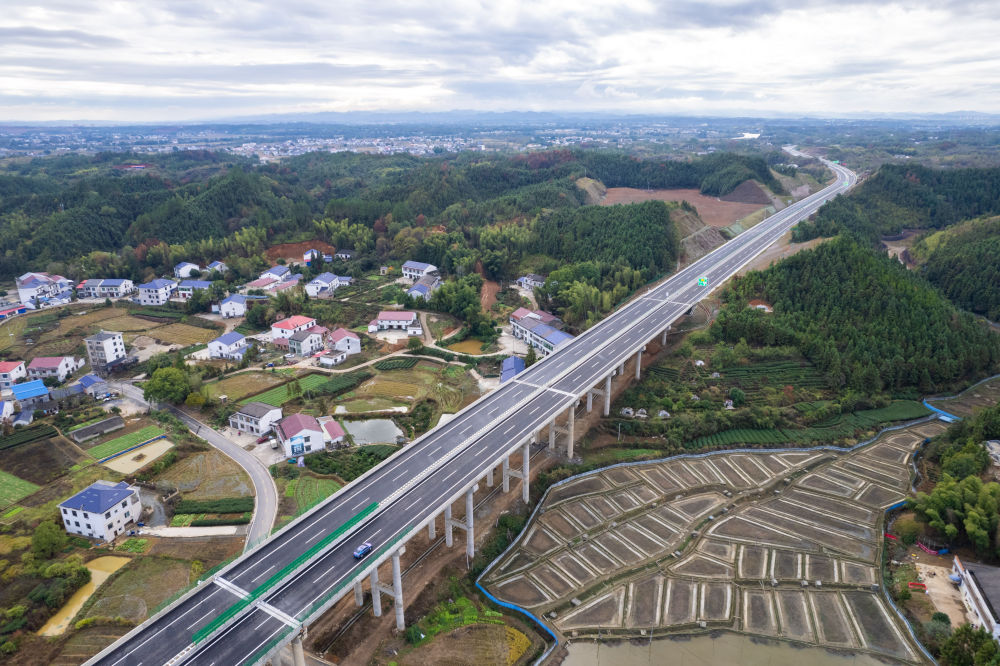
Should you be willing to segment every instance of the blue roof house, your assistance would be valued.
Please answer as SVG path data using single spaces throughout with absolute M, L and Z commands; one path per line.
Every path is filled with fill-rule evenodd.
M 58 505 L 67 532 L 107 542 L 111 542 L 119 535 L 126 531 L 128 524 L 137 521 L 142 517 L 138 489 L 124 482 L 115 483 L 103 480 L 99 480 Z

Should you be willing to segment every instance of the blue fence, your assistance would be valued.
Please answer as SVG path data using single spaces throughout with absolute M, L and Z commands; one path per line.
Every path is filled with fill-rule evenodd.
M 926 399 L 923 401 L 923 405 L 927 408 L 953 421 L 961 420 L 961 417 L 951 414 L 943 410 L 933 406 L 928 403 Z

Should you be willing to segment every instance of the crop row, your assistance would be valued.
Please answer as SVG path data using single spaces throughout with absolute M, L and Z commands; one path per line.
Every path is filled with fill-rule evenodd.
M 213 513 L 217 514 L 232 513 L 241 513 L 254 510 L 254 497 L 236 497 L 211 500 L 182 500 L 177 503 L 174 510 L 175 514 L 198 514 Z
M 419 359 L 411 357 L 395 357 L 397 358 L 387 359 L 374 364 L 375 369 L 382 371 L 385 371 L 401 369 L 409 369 L 415 366 L 419 361 Z
M 17 429 L 11 434 L 0 439 L 0 450 L 5 450 L 23 444 L 41 439 L 51 437 L 57 435 L 57 430 L 51 425 L 44 424 L 21 429 Z

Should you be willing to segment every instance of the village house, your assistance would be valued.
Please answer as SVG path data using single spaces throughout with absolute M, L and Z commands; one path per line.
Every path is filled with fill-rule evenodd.
M 287 457 L 297 456 L 324 450 L 325 446 L 325 434 L 316 418 L 310 415 L 298 413 L 288 416 L 278 422 L 275 431 Z
M 260 289 L 267 289 L 280 282 L 280 280 L 272 275 L 268 275 L 254 280 L 246 284 L 245 287 L 247 290 Z
M 287 266 L 279 265 L 275 265 L 260 274 L 259 279 L 271 278 L 277 281 L 283 280 L 290 274 L 290 270 Z
M 345 439 L 345 432 L 339 423 L 334 419 L 327 416 L 325 421 L 321 422 L 321 426 L 324 432 L 325 444 L 332 446 L 338 446 L 344 443 Z
M 254 401 L 242 405 L 240 409 L 229 417 L 229 426 L 239 431 L 253 435 L 260 436 L 272 430 L 274 426 L 282 417 L 282 409 L 262 402 Z
M 237 360 L 241 360 L 247 348 L 247 343 L 245 337 L 238 332 L 232 331 L 221 336 L 209 342 L 208 345 L 209 356 L 212 358 Z
M 78 360 L 71 356 L 62 356 L 60 357 L 36 357 L 29 364 L 27 368 L 28 375 L 30 379 L 43 379 L 49 377 L 54 377 L 61 383 L 73 372 L 84 365 L 83 359 Z
M 267 301 L 267 296 L 253 295 L 233 294 L 222 300 L 219 307 L 219 312 L 224 318 L 245 317 L 248 307 L 252 306 L 253 301 Z
M 500 383 L 503 383 L 511 379 L 521 372 L 525 370 L 526 366 L 524 359 L 516 356 L 511 356 L 506 358 L 502 361 Z
M 423 276 L 438 272 L 438 268 L 430 264 L 410 260 L 405 262 L 402 267 L 402 276 L 416 282 Z
M 174 281 L 166 279 L 160 278 L 138 286 L 138 297 L 134 300 L 141 305 L 163 305 L 168 302 L 177 285 Z
M 86 279 L 77 286 L 77 293 L 80 298 L 120 298 L 128 295 L 135 291 L 135 286 L 131 279 Z
M 189 262 L 180 262 L 174 267 L 173 272 L 174 276 L 179 279 L 183 279 L 190 278 L 195 272 L 200 273 L 201 269 L 199 265 Z
M 24 410 L 36 404 L 49 400 L 49 389 L 40 378 L 18 384 L 16 384 L 11 388 L 15 400 L 20 404 L 20 408 Z
M 211 286 L 211 282 L 202 280 L 189 279 L 183 280 L 177 285 L 176 295 L 183 300 L 187 300 L 191 298 L 195 290 L 208 290 Z
M 14 405 L 12 401 L 8 400 L 0 401 L 0 423 L 10 423 L 14 415 Z
M 303 262 L 308 263 L 314 259 L 320 258 L 321 254 L 318 250 L 314 249 L 309 249 L 304 252 L 303 257 Z
M 78 385 L 83 388 L 83 392 L 92 397 L 96 397 L 108 393 L 109 388 L 106 382 L 101 378 L 93 374 L 87 374 L 80 378 Z
M 5 361 L 0 363 L 0 390 L 7 391 L 19 380 L 27 377 L 26 367 L 23 361 Z
M 224 273 L 228 271 L 228 266 L 224 262 L 220 261 L 213 261 L 206 267 L 208 271 L 217 271 L 220 273 Z
M 403 311 L 380 311 L 376 318 L 370 321 L 368 325 L 368 332 L 373 333 L 386 330 L 405 330 L 408 336 L 420 336 L 423 334 L 421 325 L 418 317 L 415 312 Z
M 361 342 L 359 336 L 353 332 L 343 328 L 336 328 L 328 335 L 328 339 L 334 350 L 346 352 L 349 356 L 361 352 Z
M 351 260 L 354 255 L 353 251 L 348 249 L 339 249 L 333 256 L 344 261 Z
M 99 480 L 58 505 L 67 532 L 89 538 L 110 542 L 125 531 L 128 524 L 138 521 L 142 511 L 137 487 L 131 486 L 125 482 L 115 483 Z
M 100 331 L 102 332 L 85 338 L 85 342 L 88 358 L 92 371 L 103 374 L 122 363 L 127 357 L 123 336 L 121 332 Z
M 953 560 L 953 576 L 957 578 L 963 604 L 973 619 L 971 623 L 976 627 L 982 627 L 995 640 L 1000 639 L 1000 617 L 997 610 L 1000 606 L 1000 568 L 977 563 L 964 563 L 957 554 Z
M 293 334 L 316 326 L 316 320 L 312 318 L 300 315 L 296 315 L 279 321 L 272 324 L 271 329 L 272 341 L 278 338 L 290 338 Z
M 324 337 L 327 332 L 325 327 L 317 325 L 304 330 L 297 331 L 288 337 L 288 344 L 289 352 L 299 356 L 307 356 L 322 350 L 325 348 L 324 341 Z
M 0 322 L 16 315 L 23 314 L 28 310 L 24 305 L 18 305 L 18 306 L 7 308 L 0 310 Z
M 51 301 L 70 300 L 65 294 L 72 294 L 73 283 L 65 277 L 42 272 L 28 272 L 16 278 L 16 285 L 19 300 L 29 307 L 34 307 L 36 299 L 40 305 Z
M 519 278 L 515 281 L 518 286 L 529 291 L 537 287 L 543 286 L 546 278 L 540 275 L 530 273 Z
M 346 351 L 334 350 L 319 357 L 317 361 L 318 365 L 328 368 L 333 367 L 342 363 L 347 359 L 348 355 Z
M 562 323 L 559 319 L 550 313 L 540 310 L 530 311 L 523 307 L 517 309 L 511 314 L 509 319 L 514 337 L 522 340 L 538 350 L 542 356 L 546 356 L 574 337 L 560 330 Z
M 417 281 L 406 293 L 412 298 L 421 298 L 425 301 L 429 301 L 433 292 L 440 286 L 441 282 L 440 278 L 435 272 L 421 277 Z
M 350 284 L 353 278 L 338 276 L 328 272 L 324 272 L 305 285 L 305 291 L 311 297 L 327 296 L 335 292 L 338 287 Z

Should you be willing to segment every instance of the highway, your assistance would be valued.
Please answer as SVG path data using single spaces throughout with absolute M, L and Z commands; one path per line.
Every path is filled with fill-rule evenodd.
M 393 551 L 445 504 L 458 498 L 515 447 L 546 425 L 698 302 L 801 220 L 816 211 L 824 202 L 850 188 L 856 180 L 854 173 L 835 164 L 827 164 L 838 175 L 835 183 L 779 212 L 635 298 L 545 359 L 463 410 L 445 425 L 435 428 L 223 570 L 223 581 L 208 581 L 115 643 L 88 663 L 109 666 L 174 663 L 197 664 L 239 664 L 257 662 L 275 641 L 289 639 L 296 622 L 310 621 L 324 602 L 350 592 L 350 583 L 369 568 L 377 559 L 354 560 L 351 553 L 357 544 L 368 539 L 378 548 L 391 545 Z M 255 604 L 203 641 L 192 646 L 192 635 L 299 556 L 372 502 L 380 502 L 377 512 L 261 596 Z M 708 277 L 707 287 L 697 284 L 700 277 Z

